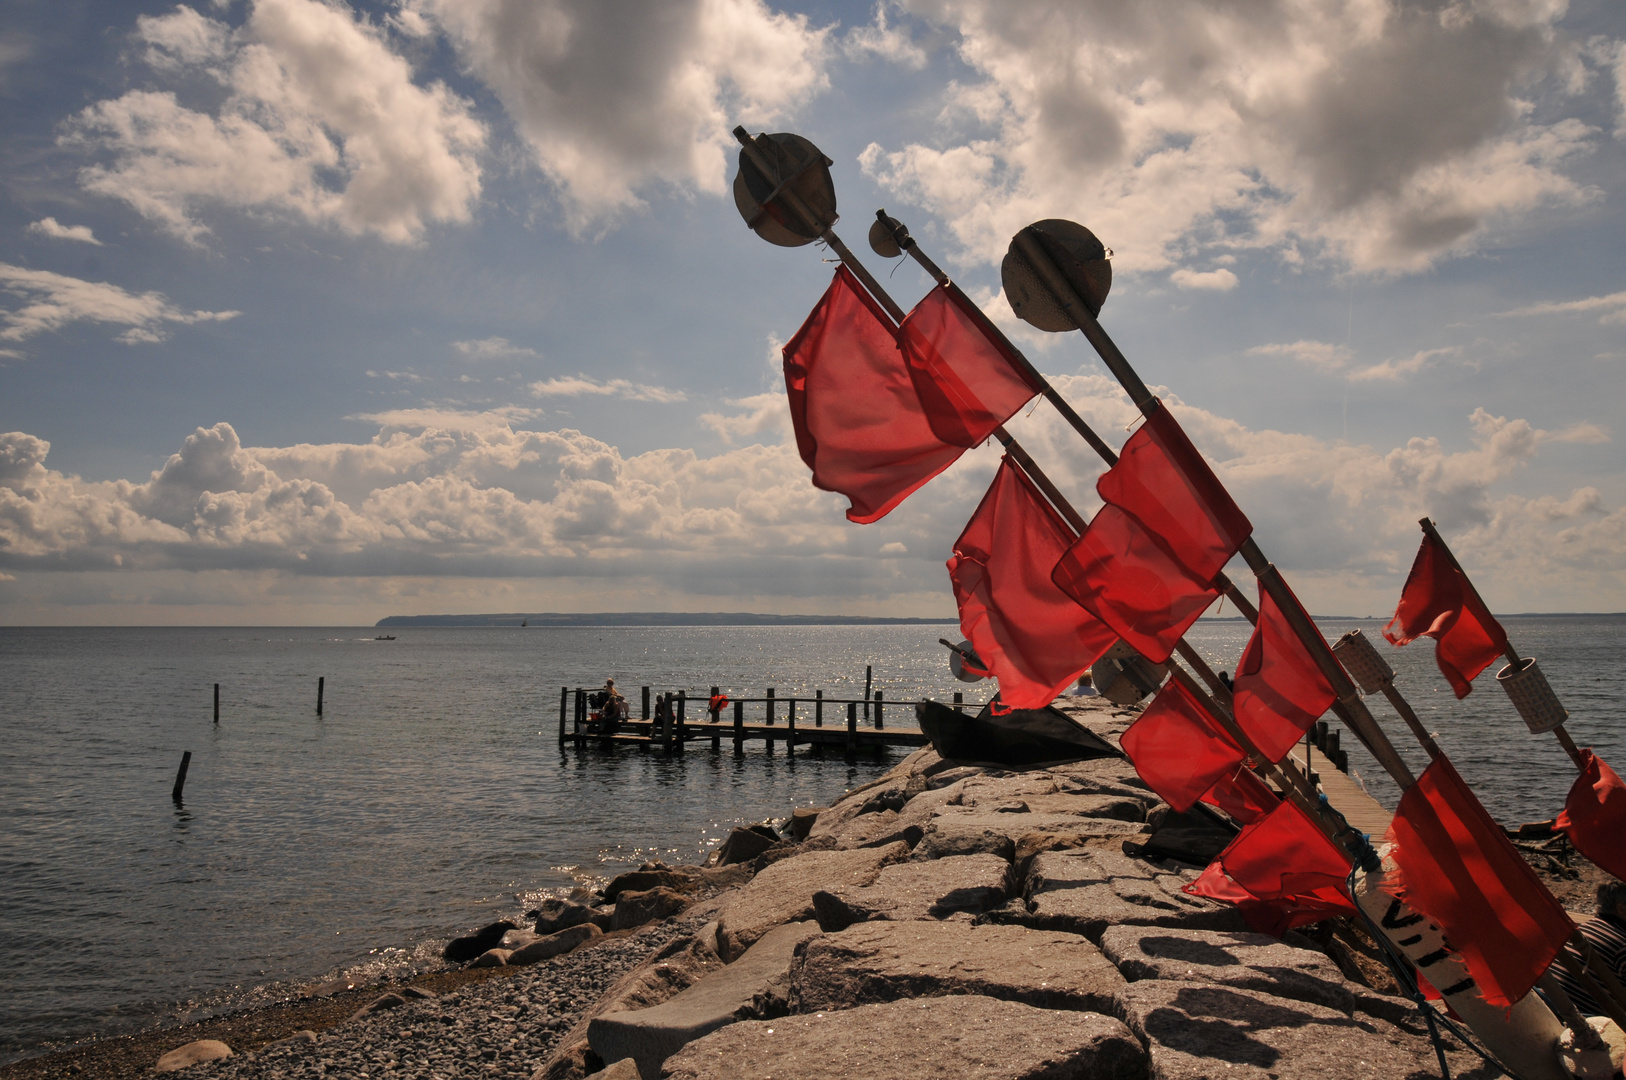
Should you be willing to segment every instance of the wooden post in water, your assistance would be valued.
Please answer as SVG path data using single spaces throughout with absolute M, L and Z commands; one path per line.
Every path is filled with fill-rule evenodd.
M 320 676 L 318 682 L 318 692 L 317 697 L 316 712 L 318 716 L 323 715 L 324 696 L 325 686 L 325 676 Z
M 569 701 L 569 686 L 562 686 L 559 710 L 559 721 L 558 742 L 562 749 L 566 743 L 567 727 L 567 712 Z
M 772 726 L 775 721 L 776 700 L 775 699 L 775 688 L 769 686 L 766 690 L 766 724 Z
M 646 721 L 650 719 L 650 695 L 651 689 L 648 685 L 641 687 L 642 711 L 641 718 Z
M 683 752 L 686 739 L 685 723 L 686 717 L 686 690 L 680 689 L 678 693 L 676 716 L 676 740 L 675 744 L 676 752 L 680 754 Z
M 855 756 L 857 747 L 857 704 L 853 702 L 848 702 L 846 753 L 850 756 Z
M 712 703 L 718 697 L 720 690 L 719 686 L 714 685 L 710 687 L 710 701 L 708 701 L 708 712 L 710 715 L 709 723 L 716 724 L 720 722 L 720 709 L 714 707 Z
M 213 701 L 213 722 L 218 725 L 220 718 L 220 685 L 218 682 L 214 684 Z
M 822 689 L 816 690 L 815 705 L 815 727 L 822 727 L 823 702 L 824 693 Z
M 875 715 L 875 729 L 880 730 L 884 729 L 883 714 L 883 692 L 879 690 L 874 691 Z
M 187 775 L 191 755 L 190 751 L 185 751 L 179 766 L 172 792 L 172 800 L 178 804 L 183 801 L 183 790 Z
M 869 719 L 869 703 L 871 694 L 872 676 L 872 665 L 866 665 L 865 687 L 864 694 L 864 718 L 867 723 Z
M 734 700 L 734 734 L 733 738 L 735 754 L 743 753 L 744 737 L 743 701 Z
M 787 727 L 786 748 L 787 756 L 793 755 L 796 742 L 795 734 L 796 730 L 796 699 L 792 698 L 788 700 L 787 713 Z
M 662 741 L 665 754 L 669 757 L 673 752 L 673 748 L 675 729 L 674 717 L 675 711 L 674 695 L 670 693 L 665 695 L 664 723 L 662 727 Z
M 578 750 L 584 749 L 586 741 L 585 735 L 586 705 L 585 691 L 581 688 L 576 688 L 574 702 L 574 735 L 576 746 Z
M 963 712 L 963 692 L 956 691 L 953 695 L 953 706 L 956 712 Z

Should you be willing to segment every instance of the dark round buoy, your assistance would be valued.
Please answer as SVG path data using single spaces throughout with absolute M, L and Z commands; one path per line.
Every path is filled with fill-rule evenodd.
M 1097 317 L 1111 287 L 1110 253 L 1089 229 L 1077 223 L 1062 219 L 1045 219 L 1029 226 L 1017 235 L 1026 234 L 1036 239 L 1093 314 Z M 1031 325 L 1048 332 L 1063 332 L 1079 329 L 1033 269 L 1014 238 L 1000 267 L 1006 298 L 1016 315 Z
M 765 240 L 779 246 L 793 247 L 805 245 L 818 238 L 819 233 L 837 220 L 835 191 L 829 168 L 833 163 L 810 141 L 792 132 L 761 135 L 754 143 L 770 161 L 771 169 L 767 175 L 760 171 L 743 148 L 739 157 L 739 169 L 733 182 L 733 192 L 737 208 L 749 227 Z M 809 230 L 797 214 L 786 211 L 774 196 L 782 189 L 794 192 L 819 221 L 821 228 Z
M 975 652 L 970 640 L 963 640 L 959 646 L 959 650 L 950 650 L 950 661 L 951 671 L 955 678 L 963 682 L 974 683 L 989 677 L 989 673 Z M 969 662 L 966 654 L 975 659 Z
M 902 224 L 882 211 L 877 213 L 877 220 L 871 225 L 868 235 L 868 241 L 872 250 L 878 255 L 884 258 L 897 258 L 903 253 L 898 238 L 898 233 L 903 230 Z

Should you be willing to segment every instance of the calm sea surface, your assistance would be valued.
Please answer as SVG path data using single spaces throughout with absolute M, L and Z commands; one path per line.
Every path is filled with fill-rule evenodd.
M 447 936 L 652 857 L 694 861 L 736 824 L 786 814 L 793 805 L 820 804 L 881 772 L 898 754 L 849 763 L 835 755 L 696 750 L 676 759 L 630 749 L 561 754 L 556 745 L 560 686 L 597 685 L 612 674 L 636 705 L 639 685 L 701 693 L 715 683 L 735 693 L 856 696 L 869 663 L 889 701 L 987 691 L 951 682 L 938 638 L 951 626 L 502 629 L 396 629 L 397 641 L 374 641 L 375 629 L 0 629 L 0 921 L 0 1063 L 75 1037 L 120 1033 L 259 1000 L 339 970 L 398 967 L 435 952 Z M 1496 815 L 1509 823 L 1553 816 L 1574 775 L 1551 737 L 1530 737 L 1487 673 L 1467 701 L 1457 702 L 1433 665 L 1430 641 L 1397 651 L 1380 642 L 1377 622 L 1323 620 L 1329 638 L 1358 625 L 1389 655 L 1403 690 Z M 1508 619 L 1508 631 L 1525 655 L 1535 654 L 1570 712 L 1574 738 L 1626 768 L 1626 616 Z M 1232 668 L 1249 632 L 1239 621 L 1203 622 L 1190 637 L 1216 668 Z M 1346 735 L 1359 774 L 1391 806 L 1395 791 Z M 183 807 L 169 798 L 182 751 L 193 753 Z M 1415 761 L 1400 724 L 1380 699 L 1372 709 Z M 317 677 L 326 676 L 325 716 L 314 715 Z M 211 723 L 212 684 L 221 683 L 221 723 Z

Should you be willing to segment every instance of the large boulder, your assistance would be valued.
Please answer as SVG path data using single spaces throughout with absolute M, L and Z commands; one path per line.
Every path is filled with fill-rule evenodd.
M 704 978 L 669 1000 L 648 1009 L 609 1013 L 590 1020 L 587 1037 L 594 1052 L 607 1061 L 633 1057 L 644 1080 L 658 1080 L 662 1062 L 685 1045 L 729 1023 L 757 1016 L 758 1000 L 775 996 L 784 999 L 793 952 L 799 944 L 820 933 L 813 923 L 796 923 L 772 929 L 732 964 Z
M 1145 1080 L 1145 1051 L 1121 1022 L 1095 1013 L 1045 1010 L 980 996 L 958 996 L 867 1005 L 856 1008 L 728 1025 L 690 1044 L 667 1061 L 663 1075 L 668 1080 L 849 1080 L 882 1076 L 892 1080 L 1077 1080 Z
M 1161 1080 L 1209 1080 L 1222 1075 L 1227 1080 L 1313 1080 L 1329 1077 L 1351 1080 L 1392 1080 L 1440 1075 L 1428 1039 L 1407 1034 L 1383 1021 L 1348 1017 L 1337 1010 L 1240 988 L 1154 980 L 1129 983 L 1119 991 L 1120 1013 L 1151 1054 L 1151 1074 Z M 1452 1076 L 1473 1068 L 1461 1055 L 1453 1055 Z
M 837 847 L 846 849 L 883 846 L 900 840 L 912 846 L 923 836 L 921 826 L 900 822 L 900 815 L 893 809 L 884 809 L 858 816 L 849 821 L 832 836 Z
M 932 818 L 913 854 L 914 859 L 932 859 L 955 855 L 986 853 L 997 855 L 1009 861 L 1014 859 L 1018 840 L 1032 834 L 1061 834 L 1072 836 L 1105 837 L 1139 835 L 1146 831 L 1146 826 L 1138 822 L 1106 818 L 1088 818 L 1070 814 L 1022 812 L 1001 812 L 996 806 L 957 809 L 947 808 Z
M 1108 927 L 1101 936 L 1101 950 L 1130 982 L 1147 979 L 1212 984 L 1244 988 L 1294 1000 L 1310 1002 L 1348 1014 L 1356 1008 L 1356 996 L 1336 965 L 1323 953 L 1294 947 L 1264 934 L 1130 926 Z
M 464 963 L 477 957 L 489 950 L 498 947 L 507 932 L 516 928 L 515 924 L 507 920 L 500 920 L 485 926 L 471 934 L 455 938 L 443 948 L 443 958 L 454 963 Z
M 536 912 L 535 932 L 542 935 L 548 935 L 567 928 L 589 922 L 594 917 L 594 910 L 590 906 L 565 899 L 550 898 L 543 901 Z
M 874 919 L 891 920 L 944 919 L 956 913 L 978 914 L 1005 904 L 1010 892 L 1010 866 L 1003 859 L 987 854 L 951 857 L 924 863 L 907 863 L 884 867 L 871 885 L 822 890 L 812 898 L 816 915 L 825 931 L 841 930 L 855 923 Z
M 867 885 L 875 880 L 882 868 L 907 856 L 909 848 L 901 842 L 884 847 L 845 851 L 813 851 L 781 860 L 761 870 L 753 880 L 730 897 L 718 918 L 717 949 L 726 961 L 735 960 L 771 928 L 814 918 L 813 895 L 817 892 Z
M 610 930 L 628 929 L 666 918 L 684 909 L 689 904 L 689 898 L 677 891 L 666 887 L 657 887 L 644 891 L 623 892 L 617 897 Z
M 730 865 L 749 862 L 779 842 L 754 829 L 735 827 L 719 848 L 717 861 L 718 865 Z
M 1107 926 L 1115 925 L 1157 926 L 1246 932 L 1249 928 L 1235 908 L 1182 892 L 1189 878 L 1102 846 L 1073 851 L 1045 851 L 1034 856 L 1025 891 L 1030 914 L 1023 922 L 1036 928 L 1078 933 L 1098 941 Z
M 582 923 L 540 938 L 529 944 L 510 953 L 506 959 L 507 966 L 526 966 L 570 952 L 603 933 L 594 923 Z
M 810 940 L 792 967 L 791 1005 L 795 1012 L 806 1013 L 893 1000 L 959 995 L 981 995 L 1045 1008 L 1108 1012 L 1115 1007 L 1115 992 L 1124 985 L 1123 977 L 1095 946 L 1081 936 L 1009 926 L 971 926 L 966 924 L 912 921 L 864 923 Z
M 233 1050 L 225 1043 L 217 1040 L 205 1039 L 191 1042 L 168 1052 L 160 1057 L 154 1067 L 156 1072 L 164 1073 L 178 1071 L 200 1063 L 218 1060 L 232 1056 Z
M 676 891 L 690 891 L 695 887 L 698 875 L 693 871 L 666 869 L 640 870 L 623 873 L 615 877 L 603 890 L 604 903 L 614 903 L 623 892 L 643 892 L 658 888 L 666 888 Z

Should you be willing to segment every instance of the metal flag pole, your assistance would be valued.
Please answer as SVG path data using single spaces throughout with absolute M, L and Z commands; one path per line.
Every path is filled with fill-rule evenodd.
M 830 189 L 822 215 L 810 202 L 818 202 L 819 179 L 814 169 L 825 160 L 810 143 L 805 146 L 810 151 L 787 171 L 741 126 L 732 132 L 741 144 L 744 157 L 766 178 L 781 178 L 765 199 L 755 199 L 760 209 L 746 221 L 754 227 L 776 202 L 800 221 L 777 221 L 781 226 L 800 225 L 792 234 L 800 237 L 811 231 L 828 245 L 897 323 L 901 323 L 907 315 L 834 232 L 834 192 Z M 1230 691 L 1194 649 L 1182 639 L 1175 650 L 1195 669 L 1214 693 L 1210 694 L 1177 664 L 1169 663 L 1170 675 L 1216 718 L 1247 755 L 1261 761 L 1282 790 L 1290 793 L 1332 839 L 1350 830 L 1346 822 L 1337 827 L 1323 821 L 1317 792 L 1295 768 L 1284 768 L 1268 761 L 1229 714 Z M 1001 426 L 992 432 L 1024 473 L 1028 474 L 1078 536 L 1088 524 L 1015 438 Z M 816 192 L 812 200 L 803 197 L 797 188 Z M 745 183 L 736 178 L 736 199 Z M 775 139 L 775 152 L 786 145 Z M 1224 706 L 1215 697 L 1223 697 Z

